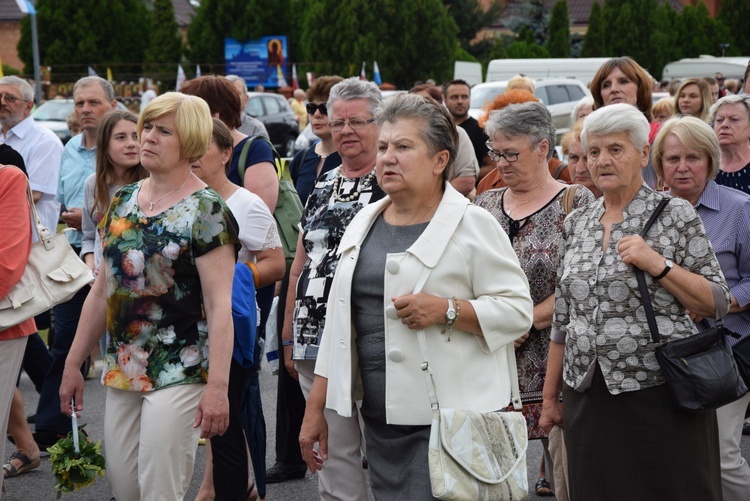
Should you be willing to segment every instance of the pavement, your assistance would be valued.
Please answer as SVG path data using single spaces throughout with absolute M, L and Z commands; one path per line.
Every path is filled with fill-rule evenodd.
M 9 501 L 52 501 L 56 499 L 50 461 L 45 456 L 40 467 L 25 474 L 6 480 L 7 493 L 3 498 Z M 82 421 L 87 423 L 86 430 L 94 440 L 103 437 L 103 422 L 105 390 L 99 382 L 100 368 L 97 369 L 97 379 L 86 380 L 85 399 L 85 408 Z M 310 501 L 318 499 L 317 490 L 317 478 L 308 472 L 307 476 L 303 479 L 268 485 L 266 496 L 267 501 Z M 265 420 L 268 432 L 267 464 L 268 468 L 274 463 L 276 392 L 276 378 L 270 372 L 268 366 L 263 366 L 260 379 Z M 89 501 L 109 501 L 112 496 L 106 478 L 100 478 L 93 484 L 78 492 L 63 494 L 62 500 Z M 204 473 L 205 457 L 204 447 L 199 447 L 192 481 L 186 499 L 191 500 L 195 499 Z M 533 487 L 536 481 L 539 463 L 541 459 L 541 445 L 539 441 L 531 441 L 528 450 L 529 487 Z M 34 413 L 39 398 L 26 374 L 21 377 L 20 388 L 24 398 L 27 414 Z M 742 443 L 743 457 L 750 458 L 750 436 L 743 436 Z M 6 441 L 5 455 L 7 459 L 14 450 L 14 446 Z M 553 497 L 541 498 L 531 494 L 529 500 L 554 499 Z M 370 493 L 370 500 L 374 499 Z

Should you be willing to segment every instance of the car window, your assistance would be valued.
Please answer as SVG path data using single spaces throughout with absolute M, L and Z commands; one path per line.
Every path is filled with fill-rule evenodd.
M 248 104 L 246 107 L 246 113 L 247 113 L 254 117 L 260 117 L 264 115 L 263 106 L 259 97 L 251 97 L 248 102 Z
M 570 97 L 564 85 L 551 85 L 546 88 L 548 93 L 549 99 L 549 104 L 552 105 L 559 104 L 571 101 Z
M 67 117 L 74 109 L 74 104 L 72 101 L 52 100 L 44 103 L 38 107 L 33 114 L 35 120 L 46 121 L 66 121 Z
M 470 108 L 482 108 L 488 101 L 492 103 L 498 95 L 505 92 L 505 86 L 499 86 L 495 87 L 473 88 L 471 91 Z
M 535 92 L 535 96 L 545 105 L 549 105 L 550 104 L 548 95 L 547 91 L 547 87 L 541 86 L 536 88 Z
M 579 86 L 573 85 L 566 86 L 571 100 L 574 101 L 578 101 L 585 97 L 585 93 Z
M 273 97 L 264 97 L 262 98 L 264 106 L 266 110 L 267 114 L 271 115 L 272 114 L 276 114 L 282 111 L 280 104 L 278 99 Z

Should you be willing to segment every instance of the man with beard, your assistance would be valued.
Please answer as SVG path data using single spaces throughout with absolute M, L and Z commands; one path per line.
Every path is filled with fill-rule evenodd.
M 452 116 L 456 124 L 464 129 L 469 134 L 480 169 L 477 182 L 481 179 L 495 167 L 488 157 L 488 149 L 486 145 L 488 138 L 478 123 L 476 119 L 468 115 L 468 111 L 470 106 L 470 96 L 471 92 L 469 84 L 463 80 L 453 80 L 443 85 L 443 95 L 444 103 Z

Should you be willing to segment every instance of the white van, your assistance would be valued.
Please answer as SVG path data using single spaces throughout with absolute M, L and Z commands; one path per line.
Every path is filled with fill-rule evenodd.
M 488 66 L 486 82 L 509 80 L 514 76 L 521 73 L 533 79 L 548 77 L 570 77 L 575 78 L 588 85 L 593 78 L 600 66 L 611 58 L 551 58 L 547 59 L 499 59 L 491 60 Z
M 743 79 L 750 57 L 716 57 L 708 55 L 702 55 L 697 58 L 687 58 L 677 61 L 668 63 L 663 69 L 662 78 L 667 80 L 684 78 L 713 76 L 717 72 L 722 72 L 727 79 Z

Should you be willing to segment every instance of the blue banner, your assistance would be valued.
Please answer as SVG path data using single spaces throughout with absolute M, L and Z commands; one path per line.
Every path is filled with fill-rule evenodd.
M 287 58 L 287 36 L 267 36 L 260 39 L 243 43 L 231 38 L 225 38 L 225 50 L 226 74 L 235 74 L 245 79 L 249 88 L 261 84 L 266 87 L 279 87 L 279 72 L 284 80 L 287 78 L 286 62 Z

